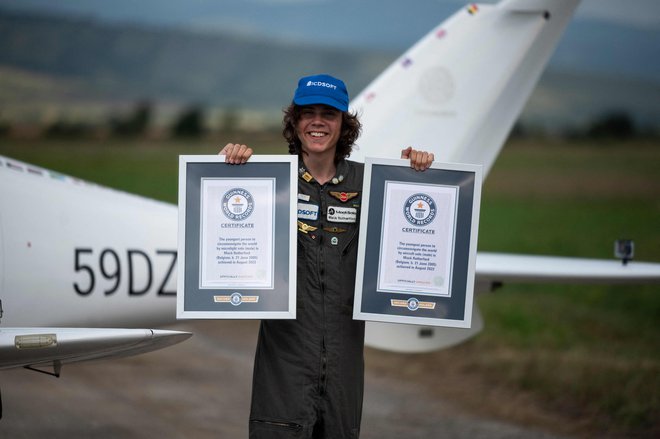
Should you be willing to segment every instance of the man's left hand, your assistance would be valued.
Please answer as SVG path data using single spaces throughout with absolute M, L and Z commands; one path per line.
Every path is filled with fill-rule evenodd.
M 410 166 L 417 171 L 424 171 L 430 167 L 434 160 L 434 154 L 426 151 L 420 151 L 416 150 L 411 147 L 401 150 L 401 159 L 410 159 Z

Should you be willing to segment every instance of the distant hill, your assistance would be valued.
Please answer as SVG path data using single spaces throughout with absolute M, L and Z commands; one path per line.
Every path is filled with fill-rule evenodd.
M 55 85 L 53 90 L 39 90 L 59 99 L 107 99 L 114 100 L 148 98 L 185 103 L 196 102 L 217 106 L 237 104 L 248 108 L 280 107 L 287 101 L 298 77 L 302 74 L 313 72 L 329 72 L 351 80 L 348 87 L 356 93 L 397 55 L 367 51 L 353 51 L 260 41 L 230 35 L 197 33 L 173 29 L 131 25 L 106 24 L 92 19 L 14 12 L 0 9 L 0 67 L 6 72 L 28 72 L 34 77 L 46 78 Z M 21 87 L 28 96 L 36 97 L 29 78 Z M 4 99 L 10 93 L 4 89 Z M 14 94 L 13 98 L 20 99 L 21 95 Z

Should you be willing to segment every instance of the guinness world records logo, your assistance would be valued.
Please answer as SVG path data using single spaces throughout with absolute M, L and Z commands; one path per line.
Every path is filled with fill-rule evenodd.
M 418 308 L 419 310 L 420 303 L 418 299 L 414 298 L 409 298 L 407 301 L 407 308 L 411 311 L 416 311 Z
M 408 222 L 415 226 L 425 226 L 432 222 L 436 215 L 437 211 L 436 203 L 429 195 L 422 193 L 417 193 L 407 198 L 404 204 L 404 216 Z
M 222 210 L 225 216 L 231 220 L 236 221 L 241 221 L 250 216 L 254 209 L 254 202 L 252 194 L 243 188 L 234 188 L 225 193 L 222 198 Z
M 237 306 L 241 304 L 242 302 L 242 296 L 241 294 L 236 292 L 237 293 L 233 293 L 230 297 L 230 303 L 235 306 Z

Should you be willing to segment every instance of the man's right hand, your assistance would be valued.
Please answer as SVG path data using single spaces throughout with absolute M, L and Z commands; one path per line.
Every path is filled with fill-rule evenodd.
M 238 144 L 228 143 L 219 153 L 219 155 L 225 155 L 225 162 L 229 164 L 242 164 L 246 163 L 253 153 L 252 148 L 242 144 Z

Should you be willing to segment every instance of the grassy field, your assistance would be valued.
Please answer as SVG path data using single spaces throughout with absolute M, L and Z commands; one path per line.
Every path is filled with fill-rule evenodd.
M 476 339 L 451 349 L 430 354 L 405 356 L 368 350 L 367 365 L 377 369 L 380 361 L 400 362 L 402 379 L 419 373 L 434 377 L 432 389 L 477 412 L 542 426 L 561 433 L 592 437 L 609 436 L 659 437 L 660 433 L 660 285 L 507 285 L 478 299 L 487 327 Z M 611 258 L 615 238 L 636 239 L 636 259 L 660 262 L 660 145 L 650 142 L 607 144 L 515 141 L 506 146 L 485 183 L 480 221 L 479 250 L 599 258 Z M 158 142 L 118 141 L 95 143 L 73 142 L 4 142 L 0 143 L 1 154 L 106 185 L 171 202 L 176 200 L 178 154 L 215 154 L 224 142 Z M 266 136 L 242 135 L 240 140 L 254 146 L 257 153 L 277 153 L 286 149 L 279 140 Z
M 569 432 L 596 432 L 600 434 L 657 436 L 660 431 L 660 286 L 564 285 L 511 285 L 479 299 L 488 329 L 467 348 L 474 353 L 473 366 L 486 380 L 534 394 L 543 406 L 566 417 L 570 421 L 563 427 Z M 488 250 L 605 258 L 612 258 L 614 238 L 635 238 L 637 260 L 660 261 L 660 145 L 649 142 L 620 144 L 551 144 L 541 145 L 513 144 L 505 149 L 485 186 L 479 249 Z

